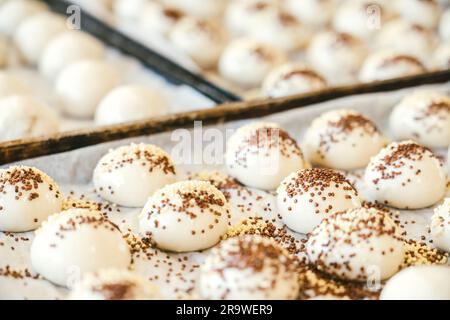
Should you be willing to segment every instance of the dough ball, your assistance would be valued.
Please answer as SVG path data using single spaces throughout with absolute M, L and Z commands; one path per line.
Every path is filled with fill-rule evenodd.
M 61 211 L 63 199 L 58 186 L 53 179 L 38 169 L 33 167 L 19 166 L 12 166 L 7 169 L 0 169 L 0 230 L 4 232 L 24 232 L 33 230 L 39 227 L 43 220 L 46 220 L 48 216 Z
M 229 139 L 227 143 L 226 158 L 226 164 L 228 173 L 246 186 L 267 190 L 273 190 L 277 188 L 283 179 L 291 173 L 304 168 L 306 164 L 304 160 L 302 151 L 294 139 L 289 136 L 289 134 L 274 123 L 256 122 L 244 126 L 238 129 Z
M 119 84 L 121 80 L 120 72 L 111 64 L 98 60 L 80 60 L 69 65 L 62 70 L 56 81 L 55 90 L 61 99 L 63 111 L 70 116 L 80 118 L 91 118 L 94 116 L 96 109 L 100 102 L 106 95 L 109 92 Z
M 102 198 L 112 202 L 123 206 L 136 207 L 142 207 L 154 192 L 168 184 L 175 182 L 175 168 L 172 160 L 166 152 L 157 146 L 144 144 L 132 144 L 111 150 L 104 156 L 99 161 L 94 171 L 93 180 L 96 190 Z
M 252 88 L 260 86 L 264 79 L 272 69 L 285 62 L 287 57 L 279 50 L 273 47 L 265 45 L 250 39 L 238 39 L 231 42 L 225 49 L 220 58 L 219 65 L 219 71 L 222 76 L 232 82 L 245 88 Z
M 13 95 L 0 100 L 0 140 L 4 141 L 28 138 L 37 136 L 54 134 L 59 131 L 59 120 L 53 110 L 33 98 L 26 96 Z
M 299 285 L 297 269 L 297 264 L 287 251 L 272 239 L 254 235 L 241 236 L 226 240 L 217 247 L 213 248 L 200 270 L 200 293 L 203 299 L 238 300 L 278 300 L 295 299 L 299 292 Z
M 216 245 L 227 230 L 231 216 L 230 207 L 223 193 L 207 181 L 192 180 L 175 183 L 167 186 L 155 192 L 148 200 L 139 217 L 139 229 L 142 236 L 150 236 L 158 248 L 176 252 L 186 252 L 202 250 Z
M 52 80 L 56 78 L 63 68 L 76 61 L 87 59 L 102 59 L 105 54 L 105 47 L 101 42 L 92 36 L 82 31 L 66 31 L 53 38 L 44 49 L 39 60 L 39 70 L 43 75 Z
M 405 141 L 400 143 L 392 143 L 380 151 L 376 156 L 372 158 L 366 170 L 364 179 L 368 194 L 369 200 L 376 201 L 380 203 L 401 209 L 416 209 L 428 207 L 434 204 L 443 198 L 446 187 L 446 177 L 439 159 L 428 149 L 412 141 Z
M 96 125 L 108 125 L 140 120 L 166 114 L 168 111 L 168 106 L 166 101 L 159 93 L 141 85 L 127 85 L 118 87 L 107 94 L 101 101 L 96 111 L 95 118 Z
M 42 12 L 24 20 L 19 26 L 14 35 L 14 42 L 27 62 L 33 65 L 37 64 L 45 48 L 54 37 L 67 30 L 66 22 L 64 17 L 50 12 Z
M 57 285 L 70 287 L 84 274 L 110 268 L 127 269 L 131 261 L 131 254 L 127 243 L 117 226 L 110 221 L 100 212 L 87 209 L 70 209 L 53 215 L 48 218 L 36 232 L 31 248 L 31 262 L 33 267 L 41 276 Z

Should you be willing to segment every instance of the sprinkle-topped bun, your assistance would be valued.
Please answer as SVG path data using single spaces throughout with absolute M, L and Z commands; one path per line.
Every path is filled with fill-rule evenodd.
M 39 71 L 45 76 L 51 79 L 55 79 L 58 75 L 60 71 L 70 64 L 76 61 L 86 59 L 102 59 L 105 54 L 105 49 L 103 44 L 98 40 L 92 36 L 82 31 L 66 31 L 55 36 L 48 44 L 43 51 L 39 60 Z M 98 79 L 98 75 L 93 78 Z
M 305 234 L 309 233 L 325 218 L 331 214 L 360 206 L 360 202 L 358 197 L 358 193 L 349 181 L 341 174 L 331 169 L 317 168 L 311 169 L 303 169 L 288 176 L 281 184 L 277 191 L 277 204 L 284 223 L 291 229 L 297 232 Z
M 312 122 L 305 135 L 305 141 L 304 146 L 306 155 L 309 161 L 317 165 L 338 169 L 348 170 L 366 167 L 369 162 L 371 157 L 375 155 L 387 144 L 387 140 L 372 121 L 354 110 L 343 109 L 330 111 L 323 114 Z
M 323 77 L 312 69 L 300 64 L 284 64 L 271 71 L 265 79 L 263 85 L 263 91 L 266 96 L 273 97 L 281 97 L 317 91 L 327 87 L 327 82 L 324 77 Z
M 250 300 L 262 300 L 295 299 L 299 291 L 299 286 L 296 262 L 287 251 L 272 239 L 259 236 L 252 235 L 250 236 L 234 237 L 223 242 L 212 250 L 201 269 L 200 278 L 200 293 L 203 299 Z
M 309 40 L 310 32 L 306 28 L 297 18 L 286 11 L 280 10 L 272 10 L 267 14 L 255 19 L 249 27 L 248 36 L 261 42 L 279 49 L 287 53 L 293 52 L 305 46 Z
M 397 12 L 401 15 L 402 18 L 416 24 L 422 25 L 429 28 L 434 28 L 438 25 L 440 16 L 440 11 L 442 10 L 436 0 L 397 0 L 393 2 L 393 4 Z
M 208 182 L 194 180 L 175 183 L 167 186 L 155 192 L 149 199 L 140 216 L 139 228 L 142 236 L 149 237 L 160 249 L 178 252 L 186 252 L 206 249 L 216 245 L 227 230 L 230 217 L 230 207 L 223 193 Z
M 86 273 L 79 282 L 75 284 L 69 296 L 69 300 L 144 300 L 161 299 L 159 288 L 146 279 L 135 273 L 126 270 L 110 269 L 106 269 L 91 273 Z
M 286 0 L 284 3 L 284 7 L 286 11 L 290 12 L 294 15 L 303 23 L 313 28 L 317 28 L 324 27 L 328 25 L 334 12 L 335 8 L 336 0 L 323 0 L 319 1 L 315 0 L 304 0 L 300 1 L 296 0 Z
M 286 58 L 282 52 L 273 47 L 265 45 L 250 39 L 242 38 L 233 41 L 227 46 L 220 59 L 219 64 L 219 70 L 222 76 L 232 82 L 245 88 L 250 88 L 259 86 L 270 71 L 275 67 L 285 62 Z
M 55 89 L 62 101 L 62 106 L 65 113 L 71 116 L 81 118 L 91 118 L 95 115 L 96 108 L 102 99 L 110 91 L 120 83 L 120 73 L 114 65 L 100 60 L 80 60 L 70 64 L 61 71 L 56 81 Z
M 29 88 L 19 79 L 13 75 L 5 71 L 0 71 L 0 99 L 5 98 L 9 96 L 16 95 L 28 95 L 30 92 Z
M 403 240 L 399 237 L 396 224 L 383 212 L 373 208 L 357 208 L 335 214 L 326 219 L 313 230 L 307 241 L 306 250 L 310 261 L 316 265 L 318 269 L 343 279 L 363 281 L 373 278 L 379 280 L 387 279 L 398 271 L 404 258 Z
M 416 92 L 404 98 L 394 109 L 390 117 L 390 128 L 397 139 L 412 139 L 425 146 L 432 147 L 446 147 L 450 145 L 450 98 L 446 95 L 431 91 L 416 91 Z
M 101 125 L 105 125 L 114 124 L 149 118 L 165 114 L 168 112 L 167 102 L 165 100 L 159 93 L 141 85 L 124 85 L 110 91 L 101 101 L 96 110 L 95 119 L 96 124 Z
M 43 172 L 33 167 L 19 166 L 13 166 L 6 169 L 0 169 L 0 231 L 13 232 L 22 232 L 34 230 L 39 227 L 43 220 L 47 219 L 48 216 L 61 211 L 63 200 L 62 196 L 56 183 L 47 175 Z
M 110 151 L 100 159 L 94 171 L 93 180 L 96 190 L 102 198 L 112 202 L 123 206 L 136 207 L 142 207 L 154 192 L 168 184 L 175 182 L 176 171 L 172 160 L 166 152 L 157 146 L 146 144 L 131 144 Z
M 444 196 L 446 185 L 446 180 L 444 171 L 438 158 L 429 150 L 412 141 L 405 141 L 400 143 L 392 143 L 385 148 L 381 150 L 379 154 L 372 158 L 366 170 L 364 178 L 368 193 L 367 196 L 372 200 L 391 206 L 403 209 L 415 209 L 427 207 L 434 204 Z
M 142 7 L 139 11 L 137 18 L 138 25 L 145 31 L 156 32 L 166 35 L 171 31 L 175 24 L 181 20 L 185 16 L 184 12 L 172 7 L 161 5 L 160 3 L 147 1 Z
M 422 73 L 426 71 L 426 69 L 422 62 L 416 57 L 410 54 L 406 54 L 388 50 L 381 50 L 369 55 L 363 65 L 359 77 L 361 82 L 368 82 L 385 80 L 394 78 L 410 76 Z
M 268 17 L 279 9 L 278 5 L 276 0 L 241 0 L 239 1 L 231 1 L 227 7 L 225 13 L 225 24 L 232 34 L 236 36 L 242 36 L 247 35 L 254 22 L 254 21 Z
M 175 7 L 189 15 L 200 18 L 204 18 L 213 19 L 218 17 L 222 15 L 226 5 L 228 1 L 224 0 L 169 0 L 162 0 L 162 4 L 163 3 L 169 6 Z
M 277 188 L 282 180 L 289 174 L 305 167 L 302 151 L 301 150 L 294 139 L 289 136 L 289 134 L 274 123 L 256 122 L 239 128 L 230 138 L 227 143 L 226 158 L 226 164 L 229 174 L 247 186 L 267 190 L 273 190 Z
M 450 282 L 450 266 L 414 266 L 401 271 L 390 279 L 386 284 L 381 293 L 380 300 L 450 300 L 450 286 L 448 285 Z
M 59 120 L 53 110 L 33 98 L 29 96 L 13 95 L 0 100 L 0 140 L 4 141 L 52 134 L 58 132 L 59 126 Z
M 450 198 L 446 198 L 443 204 L 442 204 L 434 210 L 434 214 L 431 219 L 430 231 L 432 236 L 434 245 L 440 249 L 445 251 L 450 252 Z
M 34 269 L 46 279 L 58 285 L 71 287 L 73 281 L 87 272 L 94 272 L 102 269 L 111 268 L 126 269 L 132 260 L 128 245 L 117 226 L 110 221 L 100 212 L 87 209 L 71 209 L 50 216 L 37 231 L 31 246 L 31 262 Z
M 37 64 L 47 44 L 57 35 L 68 30 L 66 24 L 64 17 L 50 12 L 42 12 L 31 17 L 23 21 L 19 26 L 14 35 L 14 41 L 20 51 L 27 62 L 33 65 Z
M 6 1 L 0 5 L 0 33 L 1 33 L 7 36 L 12 36 L 21 22 L 27 18 L 44 11 L 48 10 L 47 7 L 43 2 L 34 0 L 17 0 L 13 1 Z
M 377 35 L 375 41 L 375 45 L 378 50 L 390 49 L 407 54 L 412 54 L 423 59 L 428 58 L 435 46 L 436 39 L 432 30 L 421 25 L 412 23 L 402 19 L 397 19 L 385 24 Z
M 307 59 L 312 66 L 322 74 L 326 75 L 331 82 L 338 85 L 356 82 L 359 70 L 367 55 L 367 48 L 364 42 L 351 34 L 331 31 L 325 31 L 317 34 L 312 40 L 307 51 Z
M 170 34 L 170 39 L 177 48 L 188 55 L 202 68 L 206 69 L 215 67 L 226 44 L 227 36 L 224 30 L 217 24 L 208 20 L 187 17 L 180 20 L 174 27 Z

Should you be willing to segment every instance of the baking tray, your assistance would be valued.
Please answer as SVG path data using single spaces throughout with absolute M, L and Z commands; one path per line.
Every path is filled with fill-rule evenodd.
M 64 195 L 79 198 L 101 201 L 95 194 L 91 182 L 92 172 L 98 160 L 108 149 L 133 142 L 143 142 L 155 144 L 170 152 L 179 141 L 172 138 L 171 132 L 163 132 L 166 128 L 160 123 L 161 127 L 151 135 L 143 136 L 139 130 L 135 131 L 136 137 L 113 142 L 101 143 L 71 151 L 17 162 L 23 165 L 35 166 L 52 176 L 62 188 Z M 328 110 L 342 108 L 350 108 L 360 111 L 376 122 L 380 129 L 389 136 L 389 129 L 386 121 L 393 106 L 413 89 L 406 89 L 383 93 L 371 93 L 338 99 L 302 108 L 295 108 L 290 105 L 273 102 L 280 112 L 269 115 L 275 108 L 261 109 L 256 113 L 245 115 L 259 120 L 277 122 L 301 143 L 304 132 L 315 117 Z M 33 232 L 18 234 L 0 233 L 0 254 L 3 258 L 0 263 L 0 298 L 33 299 L 64 299 L 67 293 L 65 288 L 55 286 L 45 280 L 37 278 L 31 267 L 28 251 L 33 237 Z M 208 251 L 200 253 L 178 254 L 163 252 L 156 249 L 149 249 L 153 255 L 149 261 L 143 255 L 136 259 L 135 271 L 161 286 L 164 294 L 168 299 L 187 298 L 198 298 L 196 287 L 199 272 L 198 268 Z M 282 224 L 276 213 L 276 204 L 273 193 L 239 187 L 230 189 L 234 223 L 254 215 L 261 216 L 265 219 L 275 219 L 274 225 L 278 228 L 282 228 Z M 427 227 L 432 212 L 430 208 L 422 210 L 391 212 L 398 222 L 402 232 L 406 232 L 407 237 L 431 245 Z M 105 212 L 123 230 L 129 229 L 136 231 L 136 218 L 141 209 L 126 209 L 118 207 L 113 207 Z M 222 164 L 213 164 L 205 165 L 185 162 L 174 156 L 180 180 L 205 169 L 224 171 Z M 223 133 L 237 128 L 255 119 L 226 121 L 214 128 Z M 359 181 L 360 171 L 346 173 L 348 177 L 364 195 L 364 188 Z M 364 288 L 360 288 L 355 298 L 377 298 L 377 292 L 368 291 Z M 430 86 L 437 90 L 448 94 L 450 90 L 450 82 L 442 85 Z M 287 231 L 295 240 L 296 246 L 300 246 L 304 236 Z M 313 298 L 316 294 L 309 290 L 303 298 Z M 447 150 L 436 150 L 439 155 L 444 155 Z M 183 280 L 176 275 L 183 270 L 190 270 L 182 272 Z M 345 290 L 355 290 L 352 285 Z M 180 257 L 185 267 L 180 266 Z M 351 284 L 340 283 L 345 287 Z M 186 124 L 194 119 L 186 120 Z M 235 114 L 234 119 L 240 118 Z M 168 278 L 170 284 L 165 283 Z

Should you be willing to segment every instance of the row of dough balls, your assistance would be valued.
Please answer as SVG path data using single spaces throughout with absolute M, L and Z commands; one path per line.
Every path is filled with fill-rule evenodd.
M 79 118 L 95 118 L 97 124 L 104 125 L 148 118 L 168 113 L 168 104 L 161 95 L 147 87 L 140 85 L 123 85 L 121 71 L 106 60 L 106 47 L 99 41 L 83 31 L 72 30 L 65 18 L 49 11 L 42 2 L 30 0 L 10 0 L 0 4 L 0 32 L 3 36 L 0 41 L 0 63 L 2 60 L 2 52 L 11 51 L 14 46 L 21 56 L 30 67 L 36 67 L 44 77 L 54 84 L 54 91 L 61 100 L 62 111 L 69 116 Z M 37 135 L 54 133 L 57 129 L 57 120 L 55 116 L 49 116 L 48 108 L 30 97 L 32 91 L 5 70 L 0 72 L 0 97 L 2 106 L 6 112 L 2 112 L 0 123 L 18 123 L 25 128 L 18 128 L 12 133 L 6 126 L 5 133 L 0 136 L 2 140 L 22 138 Z M 48 118 L 50 125 L 46 126 Z M 35 123 L 37 127 L 30 127 Z
M 212 21 L 223 8 L 224 1 L 208 1 L 197 4 L 206 11 L 210 8 L 211 14 L 199 14 L 192 7 L 196 1 L 187 6 L 184 1 L 160 1 L 138 0 L 134 1 L 115 1 L 113 7 L 119 19 L 137 21 L 141 28 L 160 32 L 168 36 L 175 46 L 187 54 L 203 68 L 207 69 L 217 67 L 223 77 L 245 89 L 262 86 L 263 94 L 275 97 L 318 90 L 328 85 L 339 85 L 358 81 L 367 82 L 423 73 L 427 69 L 447 69 L 450 56 L 450 46 L 444 43 L 437 48 L 439 41 L 434 31 L 440 16 L 439 8 L 436 3 L 413 0 L 399 1 L 399 17 L 391 20 L 391 10 L 382 10 L 383 16 L 390 19 L 381 22 L 382 29 L 374 35 L 374 31 L 366 27 L 368 1 L 345 2 L 337 9 L 334 29 L 325 29 L 314 36 L 299 21 L 319 22 L 319 17 L 331 16 L 335 8 L 334 0 L 320 1 L 285 1 L 289 14 L 279 7 L 281 1 L 267 0 L 247 0 L 230 2 L 225 13 L 225 24 L 234 36 L 232 42 L 223 27 Z M 307 47 L 306 58 L 308 65 L 287 63 L 290 51 Z M 440 32 L 442 41 L 449 39 L 450 11 L 441 17 Z M 381 6 L 392 6 L 384 1 L 378 1 Z M 307 14 L 311 14 L 314 20 L 308 19 Z M 320 25 L 328 25 L 324 20 Z
M 23 231 L 33 229 L 40 225 L 31 246 L 31 261 L 34 269 L 42 276 L 53 283 L 73 289 L 69 297 L 75 299 L 142 299 L 161 298 L 158 288 L 152 285 L 146 280 L 127 271 L 131 261 L 130 249 L 119 228 L 98 211 L 87 209 L 71 209 L 60 212 L 62 205 L 62 196 L 55 182 L 38 169 L 29 167 L 13 167 L 2 171 L 0 181 L 2 190 L 0 224 L 1 230 Z M 397 273 L 403 260 L 403 242 L 394 223 L 384 211 L 359 207 L 330 215 L 313 229 L 306 244 L 306 251 L 310 260 L 321 270 L 346 280 L 366 281 L 370 274 L 369 268 L 377 267 L 382 281 Z M 255 236 L 244 236 L 225 240 L 212 250 L 200 270 L 199 290 L 202 298 L 223 299 L 295 299 L 301 289 L 298 279 L 296 261 L 289 253 L 273 240 Z M 192 180 L 170 184 L 155 192 L 148 200 L 139 218 L 139 230 L 142 237 L 151 235 L 151 239 L 160 249 L 178 252 L 198 251 L 216 245 L 228 229 L 230 209 L 224 194 L 208 182 Z M 152 172 L 172 172 L 171 163 L 167 164 L 168 156 L 155 146 L 131 145 L 120 149 L 121 158 L 116 157 L 115 163 L 109 162 L 109 171 L 119 173 L 138 162 L 140 166 L 153 166 Z M 388 283 L 386 293 L 382 293 L 387 299 L 400 298 L 408 293 L 408 286 L 419 282 L 420 277 L 432 270 L 413 268 L 401 272 Z M 449 275 L 448 267 L 433 267 L 437 272 L 424 286 L 435 290 L 422 291 L 425 298 L 448 298 L 448 292 L 440 285 Z M 433 236 L 446 237 L 448 251 L 449 229 L 449 200 L 436 209 L 431 230 Z M 82 281 L 73 283 L 73 271 L 82 276 Z M 313 180 L 322 187 L 329 183 L 329 177 L 323 176 L 323 183 Z M 122 290 L 113 290 L 106 284 L 118 284 Z M 126 148 L 139 154 L 133 157 L 125 152 Z

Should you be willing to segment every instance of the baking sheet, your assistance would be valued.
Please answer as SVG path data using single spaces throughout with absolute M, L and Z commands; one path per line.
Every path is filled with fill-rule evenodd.
M 60 186 L 65 196 L 103 202 L 95 195 L 91 179 L 93 169 L 100 158 L 108 149 L 133 142 L 144 142 L 156 144 L 171 153 L 177 142 L 172 139 L 173 132 L 124 140 L 89 147 L 65 153 L 23 161 L 19 164 L 35 166 L 52 176 Z M 33 237 L 33 232 L 17 234 L 0 233 L 0 295 L 0 299 L 64 299 L 67 293 L 66 289 L 55 286 L 43 279 L 35 279 L 36 275 L 30 263 L 29 250 Z M 169 299 L 198 297 L 196 290 L 196 284 L 199 273 L 199 267 L 208 251 L 184 254 L 167 253 L 153 248 L 146 248 L 135 253 L 134 270 L 160 286 L 164 295 Z M 413 88 L 396 92 L 364 95 L 344 98 L 329 102 L 268 116 L 260 120 L 277 122 L 301 143 L 303 134 L 313 118 L 330 109 L 343 108 L 350 108 L 360 111 L 375 121 L 382 130 L 389 136 L 386 120 L 392 108 L 405 94 L 410 93 Z M 278 216 L 274 194 L 252 189 L 238 187 L 229 190 L 231 204 L 233 208 L 233 224 L 251 216 L 259 216 L 273 221 L 278 228 L 283 228 Z M 406 232 L 406 237 L 425 242 L 431 246 L 428 232 L 428 225 L 433 209 L 402 211 L 398 218 L 401 231 Z M 111 206 L 104 202 L 102 208 L 124 233 L 137 233 L 137 219 L 140 209 L 129 209 Z M 193 173 L 206 170 L 219 170 L 225 172 L 221 164 L 199 164 L 185 163 L 173 153 L 180 181 Z M 229 132 L 253 120 L 246 120 L 227 123 L 216 127 L 222 132 Z M 360 192 L 364 197 L 364 188 L 359 179 L 361 171 L 348 173 L 349 178 L 355 183 Z M 432 87 L 444 93 L 450 93 L 450 83 Z M 295 246 L 301 247 L 302 235 L 296 234 L 288 230 L 288 234 L 296 239 Z M 436 150 L 437 154 L 445 157 L 447 150 Z M 314 293 L 309 293 L 308 297 L 314 297 Z M 396 217 L 397 212 L 391 212 Z M 446 196 L 450 196 L 449 189 Z

